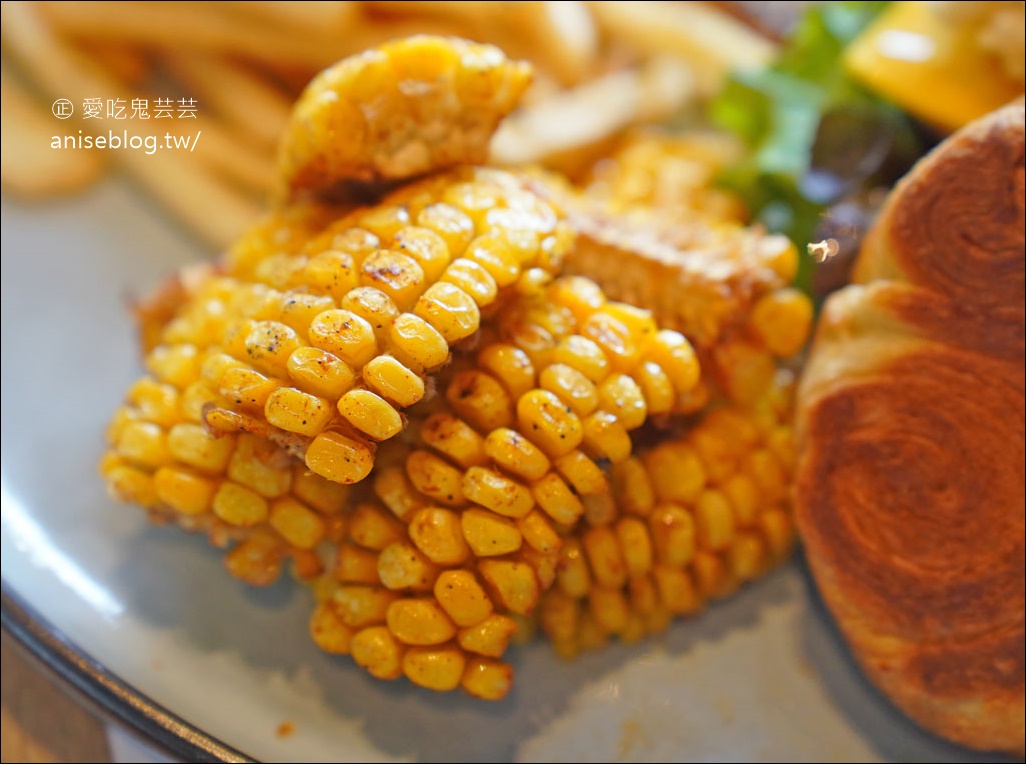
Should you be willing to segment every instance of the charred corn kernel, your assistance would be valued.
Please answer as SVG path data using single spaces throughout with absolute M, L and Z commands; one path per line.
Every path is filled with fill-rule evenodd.
M 397 594 L 380 586 L 370 586 L 354 584 L 341 584 L 330 595 L 330 602 L 341 621 L 350 627 L 357 628 L 384 623 L 390 604 L 398 598 Z
M 539 386 L 557 395 L 561 401 L 571 407 L 576 414 L 583 417 L 593 412 L 599 404 L 598 392 L 594 384 L 581 372 L 563 363 L 556 363 L 545 368 L 539 376 Z
M 809 297 L 797 289 L 787 288 L 774 291 L 762 296 L 753 306 L 749 319 L 749 325 L 752 332 L 773 355 L 782 358 L 788 358 L 798 353 L 804 346 L 808 338 L 813 316 L 813 306 Z
M 201 354 L 196 345 L 188 343 L 171 345 L 161 345 L 154 348 L 146 357 L 146 369 L 160 381 L 174 386 L 182 391 L 196 380 L 200 373 Z
M 373 465 L 373 451 L 364 443 L 335 432 L 327 431 L 318 435 L 307 448 L 305 455 L 305 463 L 313 472 L 334 482 L 345 484 L 359 482 L 369 474 Z
M 310 437 L 314 437 L 325 428 L 332 418 L 334 413 L 331 406 L 327 400 L 289 387 L 279 387 L 269 395 L 264 407 L 264 414 L 268 423 L 281 429 Z
M 699 458 L 688 444 L 677 442 L 669 442 L 658 445 L 644 454 L 643 460 L 653 484 L 656 495 L 661 501 L 675 501 L 687 504 L 697 499 L 706 482 L 706 475 Z
M 405 526 L 385 509 L 373 503 L 365 502 L 357 505 L 349 518 L 347 533 L 348 537 L 355 543 L 367 549 L 379 551 L 404 538 Z
M 615 464 L 612 471 L 613 488 L 617 504 L 624 512 L 643 517 L 648 516 L 656 505 L 655 491 L 647 470 L 641 460 L 636 457 L 631 457 L 625 461 Z
M 302 549 L 313 549 L 325 536 L 325 522 L 318 514 L 297 500 L 290 497 L 284 497 L 274 500 L 270 505 L 269 523 L 289 544 Z
M 584 512 L 584 507 L 581 501 L 557 474 L 550 472 L 532 485 L 532 494 L 539 507 L 550 517 L 560 525 L 571 526 Z
M 420 551 L 430 560 L 439 565 L 455 566 L 463 562 L 470 555 L 461 524 L 461 515 L 451 510 L 438 507 L 428 507 L 415 512 L 409 520 L 409 536 Z
M 268 398 L 277 387 L 277 382 L 251 369 L 244 367 L 233 367 L 225 370 L 218 388 L 218 392 L 242 411 L 262 412 Z
M 382 549 L 378 557 L 378 572 L 381 583 L 390 590 L 430 591 L 439 573 L 439 568 L 411 542 L 404 539 L 392 543 Z
M 550 469 L 551 464 L 547 457 L 530 441 L 512 429 L 501 427 L 491 431 L 484 441 L 484 453 L 500 467 L 508 472 L 530 481 L 541 479 Z
M 520 431 L 528 435 L 535 444 L 551 458 L 566 454 L 578 447 L 583 439 L 583 428 L 579 419 L 568 405 L 562 403 L 556 395 L 548 391 L 536 389 L 524 394 L 517 402 L 516 410 Z
M 228 463 L 227 474 L 233 480 L 255 491 L 264 497 L 273 498 L 284 494 L 290 489 L 292 478 L 292 462 L 286 453 L 270 442 L 246 433 L 238 436 L 235 449 Z
M 301 345 L 296 331 L 286 324 L 275 321 L 260 321 L 253 323 L 249 331 L 244 338 L 245 352 L 248 360 L 259 370 L 272 376 L 283 376 L 286 372 L 286 366 L 289 356 Z
M 493 378 L 500 381 L 514 400 L 535 386 L 535 370 L 530 358 L 523 350 L 513 345 L 501 343 L 490 343 L 477 355 L 477 364 L 482 370 L 490 372 Z
M 389 338 L 393 352 L 398 360 L 407 367 L 419 373 L 433 370 L 441 366 L 448 360 L 449 350 L 447 341 L 434 327 L 422 318 L 411 313 L 404 313 L 396 318 L 391 324 Z
M 476 654 L 496 658 L 501 657 L 505 652 L 511 639 L 517 630 L 516 622 L 510 616 L 494 613 L 474 625 L 459 629 L 457 633 L 457 642 L 463 649 Z
M 478 570 L 501 604 L 512 613 L 523 615 L 529 614 L 537 603 L 539 595 L 539 584 L 534 570 L 528 564 L 516 560 L 498 559 L 481 559 L 478 564 Z
M 356 381 L 356 374 L 351 366 L 336 356 L 324 350 L 307 346 L 296 349 L 290 356 L 286 365 L 288 375 L 300 389 L 310 394 L 331 400 L 337 400 L 346 392 L 352 388 Z
M 404 408 L 412 405 L 424 397 L 425 387 L 423 380 L 394 357 L 383 355 L 372 360 L 364 367 L 363 378 L 368 387 L 382 397 Z
M 466 655 L 456 646 L 446 646 L 437 648 L 421 647 L 412 647 L 405 652 L 403 658 L 403 673 L 412 683 L 437 691 L 448 691 L 457 688 L 460 684 L 466 664 Z
M 595 581 L 599 586 L 620 587 L 626 583 L 628 571 L 615 531 L 610 526 L 596 526 L 587 529 L 583 534 L 582 546 Z
M 525 542 L 538 552 L 547 555 L 557 553 L 562 543 L 560 536 L 543 513 L 536 509 L 516 521 L 517 527 L 523 536 Z
M 223 481 L 217 491 L 212 502 L 212 509 L 216 515 L 230 525 L 247 527 L 255 525 L 267 519 L 269 510 L 267 500 L 256 492 L 230 481 Z
M 610 587 L 599 585 L 592 588 L 589 594 L 589 603 L 591 616 L 598 628 L 607 634 L 618 634 L 626 630 L 629 622 L 630 612 L 627 600 L 622 589 L 618 586 Z
M 255 532 L 232 548 L 225 556 L 224 563 L 227 570 L 235 577 L 251 585 L 258 586 L 268 586 L 280 576 L 285 551 L 280 540 L 269 533 Z
M 398 679 L 402 674 L 402 659 L 404 648 L 385 626 L 371 626 L 358 631 L 350 640 L 350 652 L 355 662 L 376 678 L 384 680 Z
M 486 442 L 472 427 L 462 420 L 448 413 L 442 412 L 430 416 L 420 427 L 420 439 L 426 444 L 443 454 L 463 468 L 467 468 L 484 463 L 487 459 Z
M 376 469 L 373 481 L 374 493 L 391 512 L 401 521 L 407 522 L 413 514 L 422 508 L 425 502 L 413 486 L 400 465 L 390 465 Z
M 351 643 L 356 630 L 342 621 L 331 606 L 330 602 L 322 602 L 317 605 L 310 619 L 309 628 L 310 633 L 318 647 L 326 652 L 334 654 L 349 654 L 351 650 Z
M 494 609 L 491 600 L 480 583 L 471 571 L 463 569 L 443 571 L 437 578 L 433 589 L 435 597 L 455 625 L 462 628 L 474 626 L 482 622 L 492 614 Z
M 209 479 L 194 474 L 187 470 L 165 467 L 157 470 L 153 476 L 153 488 L 158 499 L 178 512 L 189 515 L 201 515 L 210 509 L 216 489 L 215 483 Z
M 471 467 L 463 474 L 461 486 L 465 498 L 496 513 L 507 517 L 518 518 L 525 516 L 534 506 L 534 501 L 529 488 L 487 467 Z
M 349 391 L 339 399 L 337 406 L 339 413 L 355 428 L 372 439 L 377 441 L 386 440 L 393 437 L 403 429 L 403 421 L 398 411 L 380 396 L 369 390 L 355 389 Z
M 361 267 L 361 284 L 366 287 L 372 287 L 387 296 L 399 310 L 407 310 L 411 308 L 426 286 L 425 274 L 419 263 L 414 258 L 396 251 L 383 249 L 375 252 L 366 258 Z
M 621 554 L 629 577 L 639 576 L 649 572 L 653 564 L 654 554 L 651 537 L 644 522 L 637 518 L 631 517 L 625 517 L 617 521 L 614 530 L 616 537 L 616 542 Z
M 450 345 L 470 336 L 478 330 L 480 323 L 480 314 L 477 304 L 468 293 L 451 283 L 440 281 L 432 285 L 420 296 L 413 310 L 414 314 L 422 318 L 440 333 Z M 447 274 L 454 266 L 450 265 Z
M 504 555 L 518 550 L 521 546 L 523 537 L 515 522 L 505 517 L 484 509 L 469 508 L 461 513 L 460 520 L 463 537 L 472 553 L 477 557 L 484 557 Z
M 343 542 L 338 548 L 334 572 L 334 576 L 339 582 L 353 584 L 367 584 L 372 585 L 380 583 L 380 578 L 378 572 L 378 556 L 375 552 L 365 549 L 349 542 Z
M 479 431 L 486 432 L 510 425 L 513 419 L 513 403 L 509 395 L 500 383 L 487 373 L 473 369 L 457 372 L 452 379 L 446 391 L 446 400 L 458 416 Z
M 351 366 L 359 368 L 374 358 L 378 351 L 377 344 L 372 325 L 364 319 L 348 310 L 333 309 L 324 312 L 315 317 L 309 328 L 309 339 L 312 345 L 333 354 Z
M 178 404 L 178 392 L 174 386 L 161 383 L 149 378 L 142 378 L 131 386 L 126 397 L 128 402 L 136 411 L 138 416 L 144 420 L 164 428 L 171 427 L 179 421 Z
M 416 450 L 409 454 L 406 461 L 406 473 L 414 487 L 431 500 L 450 507 L 459 507 L 465 503 L 462 487 L 462 473 L 442 459 L 426 451 Z
M 438 602 L 434 599 L 422 598 L 404 598 L 396 600 L 389 605 L 386 618 L 389 630 L 400 641 L 409 645 L 437 645 L 445 642 L 456 636 L 456 627 Z
M 702 607 L 699 592 L 687 571 L 678 567 L 659 564 L 653 570 L 653 577 L 659 596 L 661 607 L 671 614 L 684 615 L 692 613 Z
M 347 507 L 350 492 L 349 488 L 327 480 L 311 472 L 301 465 L 296 463 L 293 468 L 292 493 L 299 499 L 322 514 L 327 515 L 338 515 Z
M 553 351 L 552 358 L 553 363 L 564 364 L 578 371 L 593 383 L 601 382 L 609 372 L 610 368 L 609 362 L 605 354 L 597 343 L 586 337 L 576 334 L 564 338 L 557 343 Z
M 649 525 L 651 530 L 656 560 L 661 564 L 676 567 L 683 567 L 691 561 L 697 548 L 696 531 L 694 519 L 686 509 L 674 504 L 659 504 L 649 517 Z
M 605 411 L 598 411 L 587 416 L 582 420 L 583 430 L 583 448 L 591 456 L 597 459 L 605 459 L 615 464 L 623 461 L 630 456 L 632 447 L 630 436 L 625 426 L 615 415 Z
M 699 546 L 706 549 L 721 550 L 729 548 L 734 539 L 735 533 L 734 517 L 729 501 L 723 493 L 714 489 L 705 489 L 697 499 L 694 510 L 696 537 Z
M 461 686 L 469 695 L 485 700 L 500 700 L 508 694 L 512 686 L 512 668 L 507 664 L 483 658 L 470 657 L 467 661 L 461 681 Z
M 169 448 L 167 435 L 160 426 L 150 422 L 132 421 L 127 423 L 121 428 L 116 445 L 116 450 L 118 454 L 127 460 L 142 467 L 155 468 L 169 462 L 171 455 Z
M 573 488 L 576 494 L 580 496 L 588 496 L 601 493 L 607 490 L 608 484 L 603 470 L 592 460 L 578 449 L 554 459 L 554 466 Z

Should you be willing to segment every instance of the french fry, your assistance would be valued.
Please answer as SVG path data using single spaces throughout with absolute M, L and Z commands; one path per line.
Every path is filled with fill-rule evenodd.
M 715 91 L 728 73 L 734 70 L 761 67 L 770 62 L 777 49 L 773 43 L 736 19 L 702 3 L 688 2 L 659 2 L 648 0 L 631 0 L 626 2 L 593 1 L 588 4 L 603 31 L 610 39 L 625 41 L 636 50 L 676 56 L 694 67 L 703 92 L 710 93 Z
M 219 11 L 250 17 L 299 34 L 344 34 L 349 30 L 359 15 L 358 3 L 335 0 L 293 0 L 286 2 L 275 0 L 237 0 L 234 2 L 217 4 Z
M 131 150 L 111 150 L 106 155 L 142 186 L 168 210 L 207 242 L 217 247 L 224 247 L 258 218 L 260 207 L 239 194 L 200 162 L 185 161 L 168 151 L 149 154 Z M 0 5 L 0 34 L 5 50 L 21 67 L 29 79 L 50 97 L 78 100 L 98 95 L 130 99 L 122 84 L 56 36 L 32 4 L 7 2 Z
M 0 124 L 0 180 L 5 189 L 23 198 L 34 199 L 77 192 L 96 180 L 103 172 L 104 164 L 102 153 L 94 151 L 56 150 L 50 144 L 53 125 L 44 112 L 22 86 L 4 73 L 0 79 L 0 97 L 3 103 L 4 118 Z

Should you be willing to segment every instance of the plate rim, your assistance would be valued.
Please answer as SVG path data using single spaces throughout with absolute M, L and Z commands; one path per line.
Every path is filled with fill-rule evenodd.
M 196 727 L 120 678 L 79 647 L 66 635 L 54 626 L 4 580 L 0 584 L 0 624 L 4 633 L 38 665 L 105 718 L 121 724 L 167 753 L 188 762 L 254 762 L 258 761 Z

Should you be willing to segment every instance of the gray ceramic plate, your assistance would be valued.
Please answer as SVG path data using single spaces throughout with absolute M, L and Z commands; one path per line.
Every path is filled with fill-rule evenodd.
M 207 255 L 123 185 L 110 180 L 79 199 L 37 207 L 2 201 L 2 553 L 5 626 L 100 706 L 187 759 L 231 759 L 243 755 L 266 761 L 983 761 L 984 757 L 953 747 L 916 729 L 864 682 L 825 616 L 799 560 L 697 618 L 679 623 L 663 637 L 632 647 L 616 646 L 571 663 L 560 662 L 543 642 L 512 651 L 517 680 L 510 698 L 493 705 L 458 694 L 437 695 L 401 682 L 379 683 L 344 659 L 320 654 L 305 635 L 309 596 L 300 588 L 283 584 L 257 592 L 230 578 L 203 539 L 148 525 L 142 513 L 109 500 L 96 473 L 104 424 L 140 367 L 126 298 L 156 283 L 163 274 Z

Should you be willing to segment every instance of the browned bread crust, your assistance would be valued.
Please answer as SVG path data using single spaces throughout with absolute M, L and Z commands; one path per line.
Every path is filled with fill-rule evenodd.
M 1021 101 L 989 115 L 951 137 L 914 168 L 893 193 L 859 255 L 855 284 L 832 296 L 826 303 L 799 390 L 798 434 L 800 457 L 796 490 L 796 521 L 816 584 L 866 674 L 894 703 L 923 726 L 966 747 L 1024 753 L 1024 613 L 1026 609 L 1026 558 L 1024 554 L 1024 194 L 1024 110 Z

